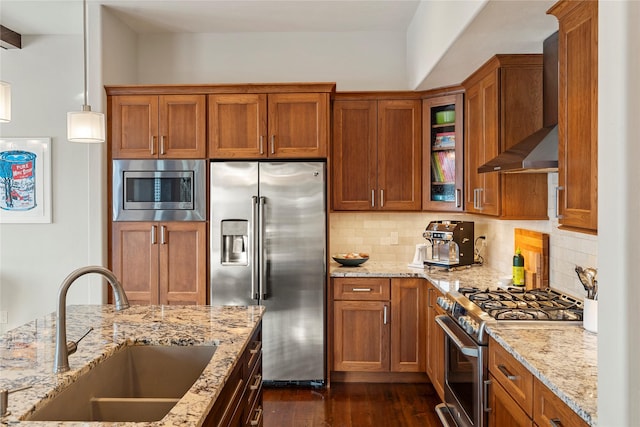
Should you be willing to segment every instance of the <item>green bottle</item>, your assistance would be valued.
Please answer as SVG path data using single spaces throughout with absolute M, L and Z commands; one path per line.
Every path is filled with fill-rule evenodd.
M 514 256 L 513 261 L 512 282 L 514 286 L 525 286 L 524 273 L 524 258 L 521 253 L 521 249 L 518 247 Z

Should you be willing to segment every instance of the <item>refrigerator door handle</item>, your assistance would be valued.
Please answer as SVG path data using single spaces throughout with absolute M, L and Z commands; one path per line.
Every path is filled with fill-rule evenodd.
M 266 268 L 266 259 L 265 240 L 264 236 L 265 230 L 265 210 L 266 198 L 262 196 L 259 199 L 259 212 L 258 216 L 259 220 L 258 248 L 259 254 L 259 283 L 260 297 L 262 300 L 266 300 L 268 291 L 267 285 Z
M 256 291 L 256 286 L 258 270 L 257 262 L 259 261 L 257 254 L 257 249 L 258 247 L 257 242 L 256 225 L 257 227 L 256 217 L 258 202 L 258 196 L 252 196 L 251 201 L 251 218 L 249 226 L 249 243 L 250 247 L 249 251 L 250 257 L 249 262 L 251 266 L 251 299 L 259 300 L 259 296 Z

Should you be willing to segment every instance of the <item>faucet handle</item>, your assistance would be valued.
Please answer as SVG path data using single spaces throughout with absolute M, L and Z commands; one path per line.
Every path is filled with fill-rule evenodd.
M 68 355 L 70 355 L 76 352 L 79 344 L 81 340 L 85 338 L 85 337 L 95 328 L 91 327 L 76 341 L 70 341 L 66 342 Z

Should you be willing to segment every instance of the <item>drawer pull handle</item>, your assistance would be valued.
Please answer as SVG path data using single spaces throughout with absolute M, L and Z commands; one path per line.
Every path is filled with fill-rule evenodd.
M 498 367 L 501 373 L 505 375 L 508 380 L 514 381 L 518 379 L 519 377 L 520 376 L 513 375 L 509 372 L 505 366 L 501 364 L 499 364 Z
M 250 354 L 257 354 L 261 349 L 262 342 L 261 341 L 257 341 L 256 343 L 255 341 L 255 346 L 254 348 L 249 350 Z
M 256 374 L 254 377 L 254 383 L 250 385 L 250 390 L 257 390 L 259 387 L 262 381 L 262 375 L 260 374 Z
M 549 420 L 550 426 L 555 427 L 561 427 L 562 425 L 562 423 L 560 419 L 558 418 L 554 418 Z
M 263 411 L 262 407 L 260 407 L 256 409 L 256 414 L 254 418 L 250 421 L 250 425 L 253 426 L 258 426 L 260 423 L 262 416 Z
M 352 292 L 370 292 L 373 290 L 370 288 L 352 288 Z

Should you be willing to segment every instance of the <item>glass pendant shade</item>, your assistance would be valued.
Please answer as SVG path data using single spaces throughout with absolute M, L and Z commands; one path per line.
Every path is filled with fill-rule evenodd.
M 71 112 L 67 112 L 67 138 L 70 142 L 89 143 L 101 143 L 105 141 L 105 117 L 103 113 L 96 112 L 92 112 L 90 106 L 84 105 L 83 111 Z
M 0 81 L 0 122 L 5 123 L 11 121 L 11 85 L 6 82 Z

